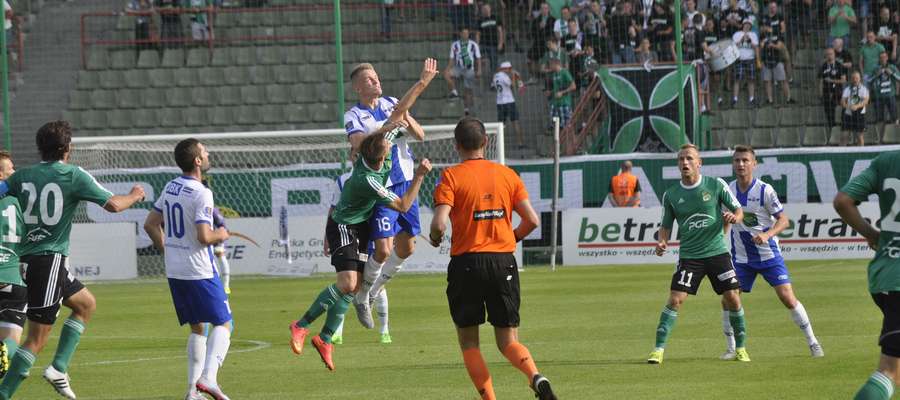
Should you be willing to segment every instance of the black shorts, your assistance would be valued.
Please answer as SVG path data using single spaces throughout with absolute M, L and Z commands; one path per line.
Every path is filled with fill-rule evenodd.
M 70 297 L 83 289 L 84 285 L 71 274 L 68 269 L 68 258 L 59 254 L 21 256 L 20 261 L 25 264 L 23 275 L 24 280 L 28 288 L 28 305 L 27 316 L 29 320 L 48 325 L 54 324 L 57 318 L 62 300 Z
M 26 287 L 12 284 L 4 284 L 0 289 L 0 328 L 12 328 L 14 325 L 23 328 L 26 320 L 27 300 L 27 291 Z
M 510 253 L 468 253 L 450 258 L 447 277 L 448 285 L 446 290 L 451 316 L 456 326 L 460 328 L 482 325 L 485 321 L 485 309 L 487 313 L 487 320 L 495 327 L 517 327 L 519 323 L 520 290 L 517 264 L 514 256 Z
M 731 255 L 727 253 L 700 259 L 680 259 L 672 278 L 670 290 L 685 292 L 692 295 L 696 294 L 704 276 L 708 276 L 715 292 L 720 295 L 726 291 L 740 288 L 732 262 Z
M 514 101 L 513 103 L 499 104 L 495 105 L 497 106 L 498 122 L 513 121 L 518 121 L 519 117 L 517 110 L 516 104 Z
M 872 295 L 874 301 L 881 310 L 883 314 L 883 319 L 881 333 L 878 341 L 884 355 L 900 358 L 900 292 L 892 291 L 894 292 L 878 293 Z
M 866 128 L 865 119 L 865 115 L 863 114 L 855 112 L 849 115 L 845 114 L 847 113 L 842 114 L 842 130 L 854 133 L 860 133 L 865 132 Z
M 363 272 L 365 263 L 367 259 L 367 252 L 370 232 L 369 221 L 365 221 L 361 223 L 350 225 L 339 224 L 329 217 L 326 227 L 326 236 L 329 246 L 329 250 L 331 254 L 331 261 L 337 272 L 348 271 L 354 271 Z

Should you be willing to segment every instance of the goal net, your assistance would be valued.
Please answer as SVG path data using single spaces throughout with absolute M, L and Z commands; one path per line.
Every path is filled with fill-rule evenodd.
M 311 268 L 304 261 L 328 262 L 321 251 L 324 222 L 333 196 L 337 192 L 336 178 L 350 170 L 349 147 L 345 132 L 340 129 L 322 130 L 132 136 L 74 137 L 70 162 L 87 170 L 103 185 L 116 194 L 126 193 L 135 185 L 141 185 L 147 194 L 145 201 L 122 213 L 112 215 L 93 205 L 84 206 L 76 216 L 76 223 L 96 224 L 132 221 L 136 226 L 137 277 L 156 277 L 165 274 L 162 259 L 142 228 L 144 219 L 167 182 L 180 173 L 173 160 L 173 150 L 178 141 L 191 137 L 200 140 L 209 151 L 212 167 L 205 175 L 206 182 L 213 192 L 216 205 L 226 217 L 229 229 L 247 237 L 242 249 L 240 240 L 229 240 L 227 253 L 232 260 L 233 273 L 299 273 L 299 268 Z M 410 146 L 417 159 L 430 158 L 434 168 L 422 186 L 419 197 L 421 213 L 430 213 L 433 189 L 443 169 L 458 162 L 453 136 L 454 125 L 423 126 L 426 136 L 424 141 L 410 140 Z M 503 128 L 500 123 L 486 123 L 485 127 L 489 138 L 486 157 L 504 163 Z M 290 222 L 290 247 L 270 246 L 271 237 L 276 231 L 283 213 Z M 260 250 L 267 260 L 254 260 L 250 250 Z M 261 234 L 257 221 L 276 228 Z

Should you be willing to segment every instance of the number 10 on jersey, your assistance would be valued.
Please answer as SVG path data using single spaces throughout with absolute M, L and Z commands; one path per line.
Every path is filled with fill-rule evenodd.
M 168 237 L 182 238 L 185 232 L 184 223 L 184 212 L 180 203 L 175 202 L 170 204 L 169 201 L 165 201 L 166 213 L 167 218 L 166 225 L 166 233 Z

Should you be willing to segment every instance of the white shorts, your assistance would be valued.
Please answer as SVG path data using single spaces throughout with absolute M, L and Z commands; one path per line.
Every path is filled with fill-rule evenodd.
M 463 82 L 465 88 L 470 89 L 474 88 L 475 80 L 475 73 L 474 69 L 466 69 L 462 68 L 455 64 L 451 69 L 451 74 L 452 78 L 457 79 L 462 78 Z
M 774 68 L 770 68 L 764 65 L 762 72 L 762 77 L 763 81 L 771 81 L 774 74 L 774 81 L 786 81 L 786 76 L 784 64 L 780 62 L 774 66 Z
M 201 41 L 210 40 L 211 38 L 210 32 L 207 25 L 202 23 L 196 22 L 191 22 L 191 28 L 192 36 L 193 40 L 197 41 Z

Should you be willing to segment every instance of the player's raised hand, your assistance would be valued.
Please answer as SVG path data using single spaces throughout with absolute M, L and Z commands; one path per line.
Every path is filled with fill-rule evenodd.
M 661 241 L 657 243 L 655 251 L 656 255 L 661 257 L 666 252 L 667 248 L 667 243 Z
M 415 174 L 420 176 L 424 176 L 433 169 L 429 159 L 426 158 L 421 160 L 415 172 Z
M 145 192 L 142 186 L 140 185 L 134 185 L 129 194 L 129 195 L 138 197 L 141 201 L 145 198 Z
M 438 73 L 437 60 L 431 58 L 427 58 L 424 62 L 422 72 L 421 70 L 420 79 L 424 84 L 429 84 Z
M 738 221 L 735 215 L 728 211 L 726 211 L 722 213 L 723 220 L 728 223 L 732 224 L 736 224 Z

